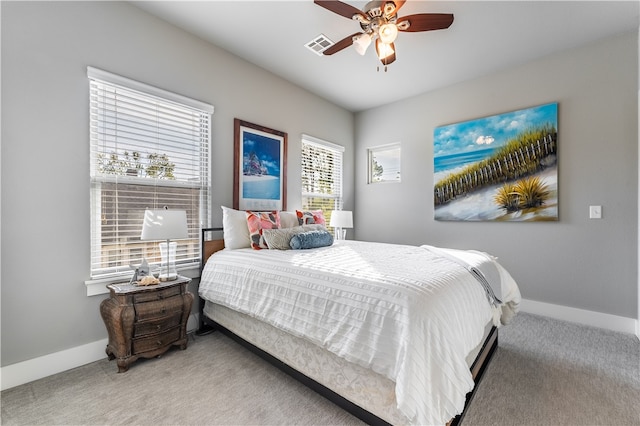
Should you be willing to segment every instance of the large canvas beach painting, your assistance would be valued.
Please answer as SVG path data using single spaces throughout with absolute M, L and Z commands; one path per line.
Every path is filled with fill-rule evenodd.
M 237 119 L 235 119 L 234 128 L 235 139 L 234 160 L 234 208 L 242 210 L 257 210 L 262 211 L 286 209 L 286 170 L 287 134 L 285 133 Z
M 488 117 L 437 127 L 434 131 L 434 211 L 436 220 L 470 221 L 558 221 L 558 188 L 557 149 L 558 103 L 551 103 Z

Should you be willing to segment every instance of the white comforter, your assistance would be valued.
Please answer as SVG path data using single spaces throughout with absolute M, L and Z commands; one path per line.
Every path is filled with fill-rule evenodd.
M 398 408 L 414 424 L 444 424 L 464 409 L 465 395 L 473 388 L 473 380 L 464 357 L 482 341 L 484 326 L 491 320 L 498 326 L 501 318 L 510 318 L 515 312 L 520 299 L 518 288 L 509 274 L 490 256 L 483 253 L 452 250 L 439 253 L 437 248 L 348 241 L 338 241 L 333 246 L 309 250 L 223 250 L 213 255 L 203 270 L 199 291 L 202 298 L 240 311 L 300 337 L 305 338 L 350 361 L 369 368 L 395 381 Z M 488 301 L 485 289 L 469 271 L 468 265 L 483 270 L 482 263 L 489 264 L 498 272 L 485 277 L 500 289 L 502 305 L 494 306 Z M 458 251 L 462 261 L 451 258 Z

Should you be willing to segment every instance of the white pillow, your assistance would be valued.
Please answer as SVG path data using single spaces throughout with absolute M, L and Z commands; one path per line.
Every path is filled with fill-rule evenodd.
M 299 225 L 298 222 L 297 216 L 295 211 L 291 212 L 285 211 L 280 211 L 280 224 L 281 228 L 290 228 L 295 227 Z
M 251 247 L 251 243 L 247 221 L 246 212 L 233 209 L 223 206 L 221 206 L 223 213 L 223 236 L 225 248 L 230 249 L 248 248 Z

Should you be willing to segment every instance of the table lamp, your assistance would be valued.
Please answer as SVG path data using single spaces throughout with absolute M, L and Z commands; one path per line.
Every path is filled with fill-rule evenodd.
M 339 210 L 335 210 L 331 212 L 330 226 L 335 228 L 335 234 L 337 240 L 346 240 L 346 228 L 352 228 L 353 224 L 352 211 Z
M 188 237 L 186 211 L 182 210 L 170 210 L 168 208 L 155 210 L 145 210 L 143 225 L 140 240 L 166 240 L 166 242 L 160 243 L 161 261 L 161 269 L 159 277 L 159 281 L 169 281 L 177 278 L 177 273 L 175 264 L 177 242 L 170 242 L 171 239 L 183 239 Z

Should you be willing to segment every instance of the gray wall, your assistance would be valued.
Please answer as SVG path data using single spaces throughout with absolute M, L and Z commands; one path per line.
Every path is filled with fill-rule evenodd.
M 199 39 L 189 35 L 125 3 L 70 2 L 60 3 L 2 2 L 2 159 L 2 180 L 1 351 L 2 366 L 30 359 L 106 338 L 106 331 L 99 314 L 99 304 L 106 296 L 87 297 L 84 282 L 89 276 L 89 150 L 87 65 L 93 66 L 215 105 L 212 140 L 213 225 L 221 225 L 220 204 L 232 206 L 233 117 L 288 132 L 288 208 L 300 208 L 300 134 L 305 133 L 345 146 L 346 208 L 353 208 L 353 114 Z
M 478 249 L 497 255 L 519 284 L 523 298 L 632 318 L 637 317 L 638 150 L 638 33 L 634 32 L 568 51 L 521 66 L 360 113 L 356 114 L 356 200 L 354 228 L 357 239 Z M 542 104 L 559 102 L 559 222 L 545 223 L 441 222 L 433 220 L 433 129 L 438 126 Z M 402 143 L 402 183 L 367 185 L 366 148 L 393 142 Z M 589 220 L 588 205 L 603 205 L 602 220 Z
M 516 277 L 525 298 L 634 318 L 637 313 L 637 116 L 637 34 L 616 38 L 482 78 L 356 115 L 338 107 L 124 3 L 61 3 L 1 2 L 2 69 L 1 244 L 1 359 L 4 366 L 92 342 L 107 337 L 97 309 L 104 296 L 86 297 L 84 284 L 89 270 L 89 191 L 88 84 L 85 68 L 90 65 L 213 104 L 213 225 L 221 223 L 220 204 L 232 204 L 233 117 L 289 132 L 288 208 L 300 206 L 300 133 L 307 133 L 345 146 L 346 209 L 354 209 L 356 237 L 360 239 L 483 249 L 497 255 Z M 560 221 L 554 224 L 434 222 L 431 200 L 432 176 L 432 131 L 436 126 L 548 102 L 559 102 L 560 162 Z M 398 141 L 403 145 L 403 183 L 371 186 L 366 184 L 366 147 Z M 588 204 L 603 204 L 604 219 L 596 222 L 587 218 Z

